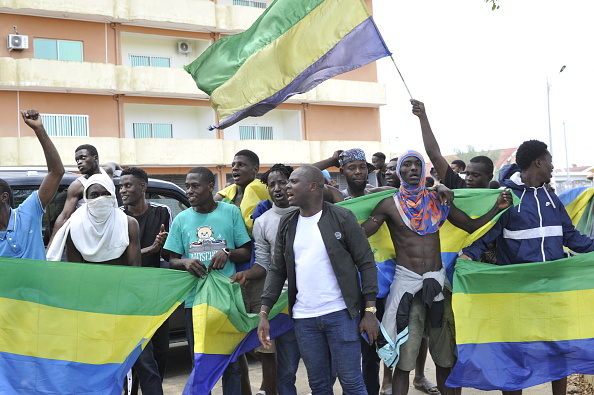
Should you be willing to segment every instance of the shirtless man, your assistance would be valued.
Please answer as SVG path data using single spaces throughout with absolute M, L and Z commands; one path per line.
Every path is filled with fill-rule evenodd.
M 89 177 L 95 174 L 101 174 L 97 149 L 93 146 L 89 144 L 85 144 L 76 148 L 75 153 L 75 159 L 78 168 L 82 175 L 70 185 L 67 191 L 67 195 L 63 210 L 56 219 L 50 240 L 52 242 L 57 232 L 64 224 L 76 209 L 79 202 L 83 197 L 83 192 Z
M 379 203 L 368 220 L 362 224 L 368 237 L 374 234 L 383 223 L 387 223 L 397 255 L 396 273 L 390 290 L 382 323 L 391 339 L 400 347 L 400 355 L 387 362 L 394 368 L 392 391 L 394 395 L 408 394 L 409 372 L 414 369 L 425 327 L 425 321 L 430 319 L 432 323 L 429 333 L 429 348 L 435 364 L 438 387 L 442 395 L 455 394 L 454 390 L 444 385 L 454 363 L 454 352 L 453 315 L 451 309 L 451 294 L 441 259 L 439 229 L 446 219 L 470 233 L 477 229 L 511 204 L 511 194 L 504 190 L 492 209 L 482 217 L 473 220 L 452 204 L 453 192 L 439 184 L 434 192 L 424 188 L 425 164 L 421 155 L 413 150 L 399 157 L 397 169 L 402 185 L 394 197 L 385 199 Z M 397 319 L 396 314 L 401 308 L 410 313 Z M 401 335 L 408 330 L 408 340 Z M 430 306 L 427 310 L 425 304 Z

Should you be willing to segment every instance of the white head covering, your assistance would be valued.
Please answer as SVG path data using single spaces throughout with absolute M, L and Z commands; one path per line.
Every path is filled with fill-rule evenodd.
M 127 215 L 118 209 L 114 184 L 111 178 L 104 174 L 94 174 L 89 178 L 84 190 L 84 196 L 85 204 L 75 211 L 70 218 L 58 232 L 48 250 L 47 255 L 48 260 L 56 261 L 61 259 L 68 233 L 70 231 L 72 242 L 85 260 L 91 262 L 103 262 L 118 258 L 123 254 L 129 244 L 128 225 Z M 87 199 L 87 192 L 90 186 L 96 184 L 100 184 L 112 195 L 103 196 L 93 199 Z

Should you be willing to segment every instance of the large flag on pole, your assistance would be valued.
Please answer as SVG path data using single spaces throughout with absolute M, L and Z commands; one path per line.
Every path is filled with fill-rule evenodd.
M 275 0 L 247 31 L 239 34 L 223 37 L 212 45 L 192 63 L 184 68 L 192 75 L 200 89 L 210 95 L 211 102 L 220 119 L 219 128 L 223 129 L 249 116 L 262 116 L 295 94 L 307 92 L 322 82 L 337 75 L 356 69 L 390 54 L 363 0 Z
M 0 258 L 0 394 L 95 394 L 118 395 L 122 393 L 124 378 L 148 340 L 195 286 L 197 279 L 188 273 L 174 270 L 60 262 L 51 262 L 9 258 Z
M 458 354 L 458 360 L 446 384 L 452 387 L 471 387 L 483 390 L 517 390 L 562 378 L 575 373 L 594 374 L 594 284 L 594 252 L 555 261 L 499 266 L 459 259 L 456 265 L 453 300 Z

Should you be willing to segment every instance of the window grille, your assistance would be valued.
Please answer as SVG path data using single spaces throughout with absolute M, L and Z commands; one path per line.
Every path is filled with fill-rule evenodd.
M 41 114 L 41 118 L 45 129 L 49 136 L 62 137 L 89 137 L 89 115 L 83 115 L 53 114 Z
M 251 7 L 260 8 L 264 9 L 268 7 L 266 2 L 247 0 L 233 0 L 233 5 L 238 5 Z
M 146 55 L 130 55 L 130 63 L 131 67 L 138 66 L 166 67 L 167 68 L 171 67 L 171 58 L 167 57 L 152 56 Z
M 172 124 L 154 123 L 133 123 L 133 128 L 134 138 L 172 138 Z
M 239 126 L 240 140 L 273 140 L 273 127 L 269 126 Z

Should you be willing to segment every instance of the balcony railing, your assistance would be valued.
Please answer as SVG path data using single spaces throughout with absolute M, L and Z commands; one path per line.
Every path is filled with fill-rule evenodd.
M 264 9 L 267 8 L 267 3 L 265 2 L 246 0 L 233 0 L 233 5 L 247 6 L 251 7 L 260 8 Z

